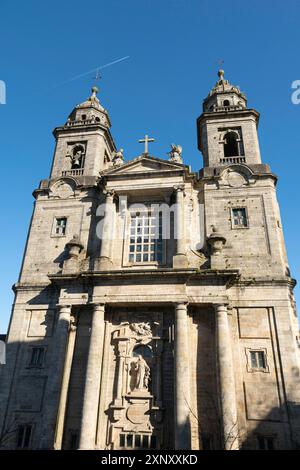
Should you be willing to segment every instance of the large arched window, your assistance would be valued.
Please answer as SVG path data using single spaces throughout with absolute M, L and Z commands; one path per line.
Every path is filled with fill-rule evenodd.
M 225 134 L 224 139 L 224 155 L 225 157 L 238 156 L 240 155 L 239 148 L 238 136 L 236 132 L 230 131 Z

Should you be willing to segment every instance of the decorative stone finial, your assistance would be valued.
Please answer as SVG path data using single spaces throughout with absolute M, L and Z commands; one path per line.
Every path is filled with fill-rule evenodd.
M 68 251 L 69 258 L 77 258 L 84 247 L 82 243 L 80 242 L 79 237 L 78 235 L 73 235 L 73 238 L 66 244 L 66 248 Z
M 208 245 L 209 243 L 211 255 L 220 255 L 225 244 L 226 243 L 226 239 L 222 234 L 218 232 L 216 227 L 213 225 L 211 226 L 212 232 L 210 235 L 207 239 Z
M 224 70 L 220 69 L 218 71 L 219 80 L 224 80 L 224 72 L 225 74 Z
M 92 95 L 90 96 L 89 101 L 93 101 L 99 103 L 99 98 L 98 100 L 97 94 L 99 90 L 97 86 L 93 86 L 91 90 L 92 91 Z

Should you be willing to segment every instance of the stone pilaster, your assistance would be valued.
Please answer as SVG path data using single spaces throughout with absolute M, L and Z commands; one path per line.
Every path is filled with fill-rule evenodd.
M 93 450 L 95 448 L 98 410 L 102 364 L 104 332 L 104 305 L 96 304 L 93 306 L 90 341 L 86 372 L 84 395 L 79 444 L 79 449 L 89 449 Z
M 175 224 L 174 228 L 176 233 L 174 233 L 176 240 L 176 253 L 173 257 L 173 268 L 184 268 L 188 267 L 188 262 L 186 254 L 185 224 L 184 194 L 184 186 L 182 185 L 174 187 L 176 195 L 176 203 Z
M 54 340 L 55 347 L 51 358 L 52 362 L 52 368 L 49 372 L 47 391 L 47 394 L 45 398 L 45 405 L 42 417 L 42 422 L 43 424 L 41 433 L 40 446 L 41 449 L 52 449 L 54 446 L 54 433 L 61 392 L 67 346 L 68 342 L 70 320 L 71 316 L 71 305 L 58 305 L 59 311 Z
M 187 325 L 187 303 L 178 303 L 175 308 L 175 359 L 174 364 L 175 386 L 175 395 L 174 399 L 175 413 L 175 449 L 191 449 L 190 424 L 189 412 L 190 400 L 189 367 L 188 361 L 189 347 Z
M 100 269 L 106 270 L 111 268 L 113 264 L 111 258 L 112 245 L 114 230 L 114 194 L 116 193 L 112 190 L 106 192 L 105 213 L 104 215 L 103 226 L 100 255 Z
M 220 408 L 222 428 L 223 446 L 225 450 L 235 450 L 239 449 L 236 397 L 234 372 L 230 329 L 228 321 L 227 306 L 223 304 L 215 306 L 216 318 L 216 336 L 217 358 L 217 365 L 218 375 Z

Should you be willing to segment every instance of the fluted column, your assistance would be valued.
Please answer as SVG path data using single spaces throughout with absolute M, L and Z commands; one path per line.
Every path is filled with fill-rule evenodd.
M 90 340 L 89 350 L 87 364 L 85 383 L 81 424 L 79 444 L 79 449 L 89 449 L 93 450 L 95 447 L 98 410 L 102 364 L 104 332 L 104 305 L 96 304 L 93 305 Z
M 225 305 L 215 305 L 216 319 L 216 328 L 217 362 L 219 378 L 219 393 L 221 417 L 223 442 L 224 449 L 229 450 L 236 450 L 239 448 L 238 435 L 237 409 L 236 404 L 236 400 L 235 383 L 231 342 L 231 335 L 228 321 L 227 306 Z
M 53 370 L 50 370 L 47 385 L 45 400 L 44 399 L 45 405 L 42 417 L 42 426 L 40 442 L 40 449 L 52 449 L 54 446 L 54 433 L 61 392 L 62 383 L 66 352 L 68 341 L 70 320 L 71 316 L 71 305 L 62 305 L 58 307 L 58 320 L 56 326 L 55 335 L 53 339 L 55 346 L 53 350 L 53 355 L 51 358 Z
M 111 255 L 111 251 L 112 241 L 114 230 L 114 192 L 115 191 L 111 190 L 106 192 L 105 212 L 104 215 L 102 236 L 101 240 L 100 263 L 101 268 L 104 269 L 109 268 L 112 264 Z
M 188 360 L 189 345 L 187 327 L 187 303 L 178 303 L 175 308 L 175 351 L 174 360 L 175 388 L 174 404 L 175 408 L 175 449 L 191 449 L 190 424 L 189 414 L 190 398 L 189 367 Z
M 173 258 L 173 267 L 178 268 L 187 267 L 186 249 L 185 228 L 185 221 L 184 198 L 184 187 L 185 186 L 182 185 L 174 187 L 176 194 L 176 207 L 175 220 L 174 233 L 176 241 L 176 253 Z

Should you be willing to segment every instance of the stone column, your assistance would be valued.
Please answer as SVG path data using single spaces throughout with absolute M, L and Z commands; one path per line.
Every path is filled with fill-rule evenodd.
M 56 326 L 55 335 L 53 339 L 54 346 L 52 359 L 52 369 L 50 369 L 48 378 L 45 398 L 44 403 L 45 403 L 42 418 L 41 416 L 42 426 L 40 442 L 40 449 L 53 449 L 54 445 L 54 433 L 59 405 L 62 383 L 68 339 L 71 313 L 71 305 L 60 305 L 59 308 L 58 320 Z
M 238 435 L 237 409 L 236 404 L 236 400 L 235 383 L 232 352 L 231 343 L 231 335 L 228 320 L 227 305 L 215 305 L 216 319 L 216 337 L 217 359 L 217 364 L 219 383 L 219 394 L 221 417 L 223 441 L 223 446 L 225 450 L 236 450 L 239 448 Z
M 88 449 L 92 450 L 95 448 L 99 399 L 102 364 L 104 333 L 104 305 L 97 304 L 93 305 L 90 341 L 87 364 L 84 393 L 79 445 L 79 449 Z
M 64 367 L 59 406 L 56 426 L 56 430 L 54 448 L 55 450 L 59 450 L 62 448 L 62 444 L 64 432 L 65 417 L 66 413 L 68 392 L 72 366 L 75 345 L 76 333 L 76 319 L 73 317 L 71 317 L 68 342 L 66 350 Z
M 189 368 L 188 360 L 189 346 L 187 327 L 187 303 L 178 303 L 175 308 L 175 353 L 174 357 L 175 391 L 174 399 L 175 413 L 175 449 L 191 449 L 190 423 L 189 413 L 190 399 Z
M 101 243 L 100 260 L 100 269 L 108 269 L 112 266 L 111 253 L 112 242 L 114 231 L 114 192 L 115 191 L 111 190 L 106 192 L 106 203 L 104 218 L 103 223 L 103 227 Z
M 184 268 L 188 266 L 186 254 L 185 226 L 185 221 L 184 198 L 184 187 L 185 186 L 182 185 L 174 187 L 176 194 L 176 210 L 174 224 L 174 233 L 176 241 L 176 253 L 173 258 L 173 268 Z

